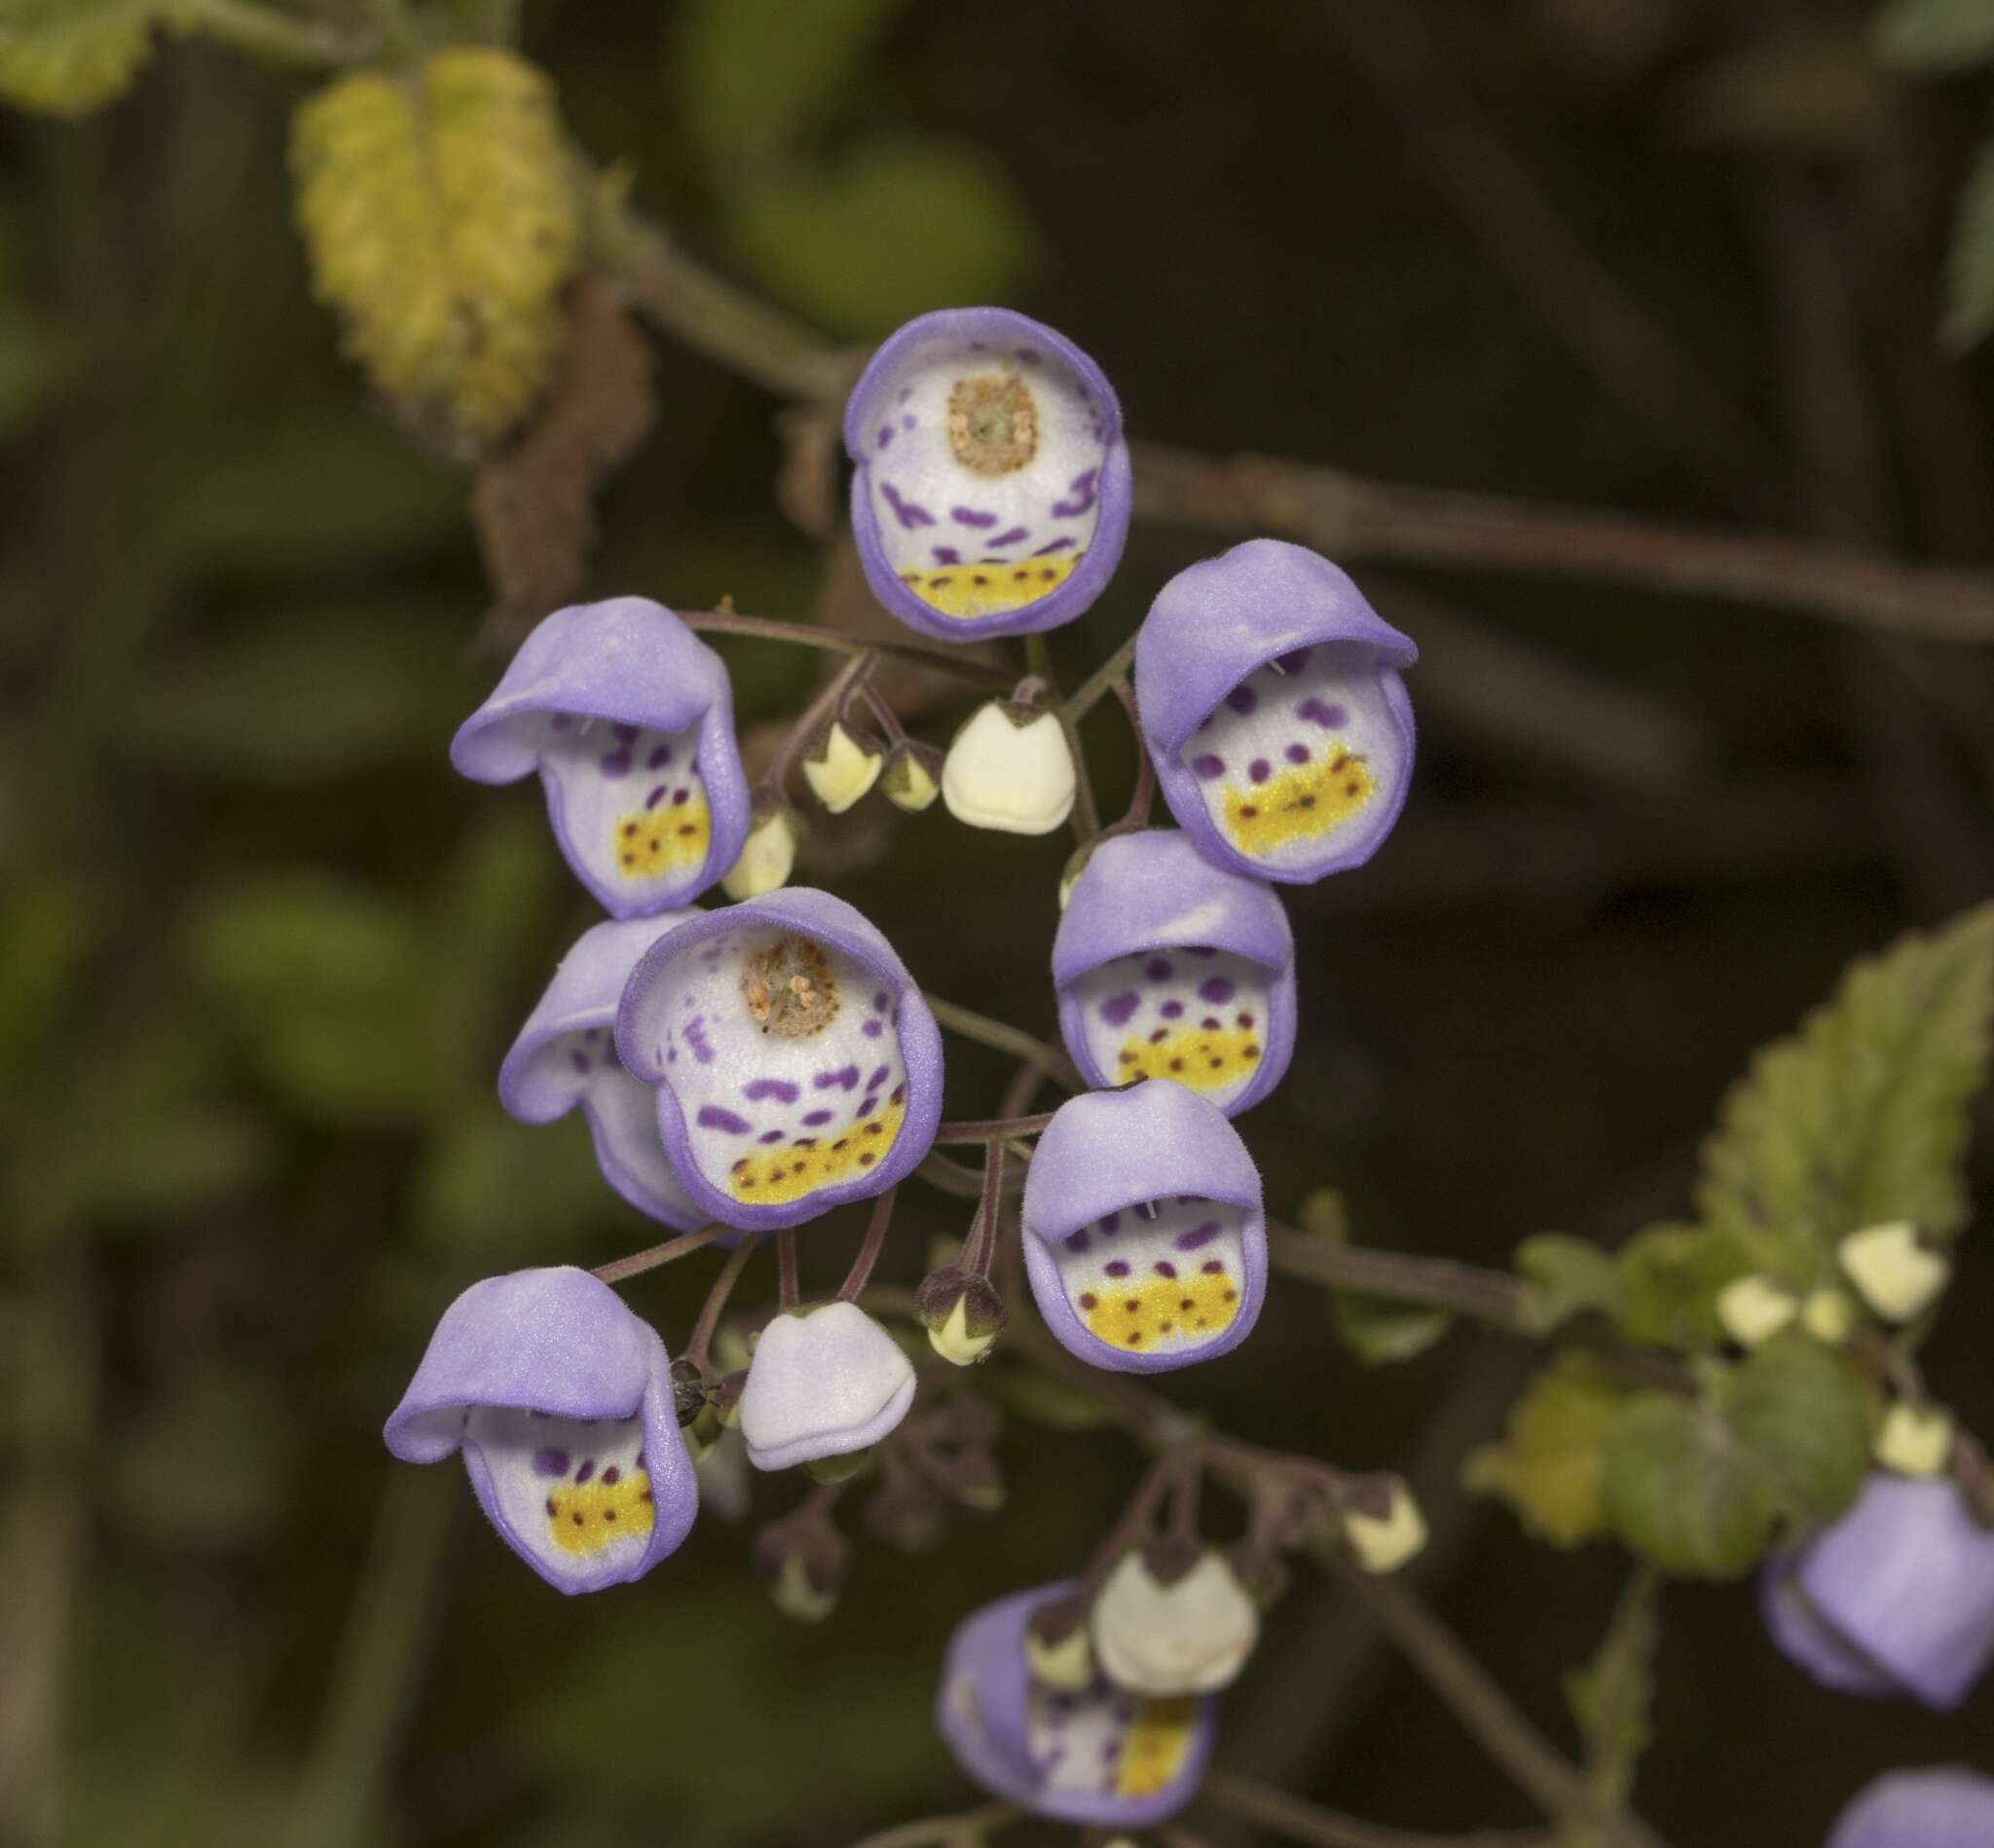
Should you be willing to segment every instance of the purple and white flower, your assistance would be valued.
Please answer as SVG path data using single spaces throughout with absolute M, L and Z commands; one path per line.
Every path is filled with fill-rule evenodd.
M 613 1030 L 618 1006 L 633 968 L 653 942 L 699 912 L 683 909 L 651 917 L 600 923 L 582 935 L 571 949 L 501 1064 L 498 1081 L 499 1099 L 509 1114 L 525 1124 L 548 1124 L 579 1107 L 588 1126 L 601 1172 L 613 1190 L 638 1210 L 680 1232 L 709 1223 L 671 1166 L 660 1138 L 653 1088 L 625 1069 L 616 1053 Z
M 626 1067 L 656 1088 L 658 1123 L 668 1159 L 697 1207 L 711 1218 L 754 1231 L 793 1225 L 851 1200 L 878 1194 L 902 1179 L 928 1153 L 942 1111 L 942 1051 L 939 1031 L 916 984 L 881 933 L 849 905 L 814 888 L 789 888 L 692 919 L 657 942 L 632 974 L 617 1016 L 616 1046 Z
M 958 1628 L 948 1646 L 937 1710 L 937 1725 L 965 1774 L 993 1794 L 1033 1814 L 1084 1828 L 1139 1830 L 1161 1822 L 1178 1812 L 1196 1793 L 1209 1758 L 1218 1711 L 1215 1697 L 1152 1698 L 1125 1691 L 1097 1675 L 1079 1689 L 1054 1688 L 1034 1681 L 1027 1662 L 1026 1626 L 1036 1608 L 1070 1592 L 1071 1584 L 1052 1584 L 1011 1596 L 973 1614 Z
M 1216 1356 L 1239 1345 L 1257 1320 L 1267 1284 L 1267 1249 L 1259 1173 L 1237 1130 L 1215 1106 L 1179 1085 L 1144 1083 L 1129 1090 L 1082 1093 L 1061 1106 L 1040 1138 L 1025 1183 L 1022 1213 L 1027 1276 L 1041 1314 L 1063 1347 L 1090 1364 L 1118 1371 L 1158 1372 Z
M 1872 1782 L 1841 1812 L 1826 1848 L 1976 1848 L 1994 1841 L 1994 1778 L 1961 1767 L 1939 1767 L 1890 1773 Z
M 1793 1555 L 1770 1563 L 1759 1579 L 1761 1609 L 1775 1644 L 1826 1686 L 1874 1697 L 1907 1696 L 1941 1711 L 1960 1705 L 1994 1657 L 1994 1532 L 1978 1524 L 1959 1485 L 1949 1480 L 1913 1479 L 1877 1472 L 1869 1475 L 1855 1505 Z
M 491 697 L 461 726 L 450 751 L 456 769 L 476 781 L 503 785 L 539 770 L 558 845 L 580 880 L 613 917 L 644 916 L 684 905 L 719 881 L 735 862 L 747 833 L 750 795 L 734 734 L 730 685 L 722 662 L 668 610 L 644 598 L 626 597 L 561 610 L 540 622 L 523 643 Z
M 1189 568 L 1168 582 L 1155 600 L 1139 634 L 1133 671 L 1142 727 L 1165 800 L 1200 851 L 1216 864 L 1281 882 L 1308 883 L 1365 863 L 1391 831 L 1407 795 L 1414 759 L 1414 718 L 1400 674 L 1418 658 L 1414 644 L 1378 615 L 1346 573 L 1320 556 L 1290 543 L 1259 538 Z
M 429 1464 L 461 1451 L 478 1502 L 502 1537 L 543 1579 L 565 1593 L 589 1592 L 639 1578 L 683 1542 L 698 1509 L 696 1476 L 677 1423 L 667 1354 L 655 1331 L 632 1313 L 612 1289 L 583 1270 L 562 1267 L 523 1271 L 487 1279 L 466 1290 L 445 1311 L 408 1390 L 384 1429 L 387 1447 L 403 1460 Z
M 1147 1078 L 1180 1083 L 1234 1117 L 1268 1095 L 1288 1068 L 1297 1029 L 1293 938 L 1284 909 L 1271 887 L 1206 861 L 1181 832 L 1154 830 L 1103 840 L 1075 883 L 1054 940 L 1052 963 L 1065 1046 L 1089 1085 L 1108 1087 Z
M 836 1301 L 811 1310 L 779 1313 L 759 1336 L 739 1403 L 740 1427 L 751 1461 L 759 1469 L 775 1470 L 868 1449 L 899 1425 L 912 1403 L 917 1380 L 906 1354 L 881 1325 L 851 1302 Z
M 853 462 L 852 525 L 863 568 L 875 596 L 898 619 L 931 636 L 956 642 L 1050 629 L 1079 616 L 1103 591 L 1123 550 L 1131 508 L 1130 466 L 1115 394 L 1095 363 L 1062 335 L 1011 310 L 987 307 L 939 311 L 906 323 L 878 349 L 850 395 L 845 415 L 845 444 Z

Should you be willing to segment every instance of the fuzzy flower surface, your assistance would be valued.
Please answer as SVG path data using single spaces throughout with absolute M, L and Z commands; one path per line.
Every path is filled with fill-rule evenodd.
M 1221 1553 L 1201 1551 L 1186 1571 L 1158 1571 L 1146 1548 L 1127 1553 L 1111 1571 L 1092 1608 L 1091 1631 L 1094 1653 L 1106 1678 L 1126 1690 L 1158 1697 L 1215 1692 L 1236 1681 L 1259 1638 L 1258 1610 Z
M 898 1342 L 854 1303 L 838 1301 L 806 1312 L 779 1313 L 760 1334 L 740 1401 L 740 1427 L 751 1462 L 760 1469 L 776 1470 L 867 1449 L 899 1425 L 911 1405 L 917 1384 L 913 1368 Z
M 986 307 L 933 312 L 905 324 L 877 349 L 847 402 L 843 436 L 854 465 L 850 516 L 862 565 L 875 598 L 900 620 L 929 636 L 954 642 L 1047 630 L 1079 616 L 1103 591 L 1122 554 L 1131 510 L 1131 469 L 1115 394 L 1095 362 L 1059 333 L 1010 310 Z
M 1070 815 L 1078 788 L 1077 772 L 1065 732 L 1054 715 L 993 700 L 981 707 L 958 732 L 943 760 L 941 791 L 949 812 L 967 825 L 1007 832 L 1041 835 L 1060 828 Z
M 1875 1780 L 1854 1799 L 1837 1820 L 1825 1848 L 1976 1848 L 1994 1841 L 1994 1778 L 1963 1767 L 1938 1767 L 1930 1769 L 1893 1772 Z
M 1293 937 L 1280 900 L 1267 884 L 1207 862 L 1181 832 L 1151 830 L 1103 840 L 1077 878 L 1057 929 L 1051 962 L 1065 1047 L 1089 1084 L 1103 1088 L 1156 1078 L 1186 1086 L 1233 1117 L 1266 1097 L 1285 1073 L 1294 1048 L 1297 1014 Z
M 477 1500 L 500 1535 L 544 1580 L 565 1593 L 589 1592 L 637 1579 L 679 1546 L 691 1526 L 699 1504 L 696 1476 L 677 1423 L 667 1355 L 657 1333 L 631 1312 L 614 1291 L 583 1270 L 562 1267 L 519 1272 L 483 1280 L 462 1293 L 446 1312 L 399 1406 L 385 1425 L 386 1446 L 402 1460 L 429 1464 L 461 1452 Z
M 976 1612 L 958 1628 L 948 1646 L 937 1711 L 938 1726 L 964 1772 L 992 1794 L 1038 1816 L 1085 1828 L 1141 1830 L 1173 1816 L 1196 1793 L 1209 1758 L 1218 1709 L 1213 1697 L 1151 1698 L 1126 1691 L 1096 1675 L 1078 1687 L 1052 1687 L 1034 1680 L 1027 1660 L 1026 1626 L 1037 1608 L 1071 1591 L 1070 1584 L 1052 1584 L 1012 1596 Z
M 812 888 L 790 888 L 694 918 L 658 942 L 634 971 L 619 1007 L 615 1042 L 625 1066 L 655 1087 L 658 1123 L 667 1157 L 694 1201 L 709 1217 L 752 1231 L 787 1226 L 895 1185 L 925 1156 L 941 1117 L 942 1061 L 940 1032 L 913 979 L 879 931 L 845 902 Z
M 589 1127 L 599 1167 L 612 1189 L 639 1211 L 678 1231 L 691 1231 L 709 1221 L 674 1171 L 660 1139 L 653 1087 L 628 1072 L 615 1052 L 613 1029 L 619 1001 L 634 967 L 655 942 L 699 913 L 688 910 L 596 924 L 573 943 L 503 1061 L 498 1077 L 499 1099 L 509 1114 L 525 1124 L 550 1124 L 579 1107 Z
M 1822 1683 L 1837 1690 L 1881 1697 L 1901 1694 L 1944 1711 L 1962 1704 L 1994 1656 L 1994 1532 L 1979 1526 L 1956 1483 L 1871 1473 L 1854 1506 L 1795 1554 L 1767 1566 L 1760 1581 L 1761 1609 L 1775 1644 Z
M 1133 670 L 1142 727 L 1167 806 L 1201 853 L 1221 867 L 1286 883 L 1308 883 L 1365 863 L 1390 832 L 1408 794 L 1414 758 L 1414 723 L 1401 674 L 1418 658 L 1414 643 L 1380 617 L 1345 573 L 1314 553 L 1286 542 L 1258 538 L 1187 569 L 1163 587 L 1140 630 Z
M 1267 1248 L 1259 1174 L 1243 1141 L 1217 1107 L 1178 1084 L 1144 1083 L 1126 1090 L 1083 1093 L 1062 1104 L 1041 1138 L 1027 1174 L 1022 1212 L 1027 1277 L 1041 1314 L 1063 1347 L 1090 1364 L 1117 1371 L 1156 1372 L 1213 1357 L 1240 1344 L 1257 1320 L 1267 1285 Z
M 557 844 L 581 882 L 614 918 L 649 915 L 687 904 L 720 880 L 739 856 L 749 824 L 748 788 L 735 738 L 730 684 L 721 660 L 668 610 L 644 598 L 627 597 L 561 610 L 540 622 L 524 641 L 491 697 L 462 725 L 450 749 L 454 767 L 474 781 L 501 785 L 539 771 Z

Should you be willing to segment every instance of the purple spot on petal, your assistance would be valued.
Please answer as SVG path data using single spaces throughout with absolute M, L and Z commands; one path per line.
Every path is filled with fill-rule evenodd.
M 1112 1027 L 1119 1028 L 1126 1024 L 1140 1006 L 1140 997 L 1132 991 L 1126 991 L 1112 998 L 1100 1006 L 1099 1015 Z
M 658 785 L 649 792 L 645 802 L 645 807 L 646 811 L 654 808 L 665 795 L 667 786 L 663 785 Z
M 1062 536 L 1036 549 L 1031 556 L 1043 557 L 1074 546 L 1078 541 L 1071 536 Z
M 1167 1260 L 1156 1261 L 1153 1268 L 1156 1274 L 1166 1278 L 1174 1278 L 1177 1274 L 1175 1266 Z
M 1121 1278 L 1129 1275 L 1130 1267 L 1126 1261 L 1115 1260 L 1105 1264 L 1104 1271 L 1106 1275 L 1113 1278 Z
M 1089 1249 L 1090 1240 L 1086 1230 L 1082 1229 L 1066 1236 L 1063 1242 L 1068 1250 L 1081 1255 Z
M 1204 780 L 1211 780 L 1224 775 L 1225 767 L 1223 759 L 1213 754 L 1203 754 L 1194 758 L 1191 766 L 1195 774 Z
M 957 505 L 950 510 L 950 518 L 954 523 L 979 530 L 987 530 L 997 525 L 999 517 L 996 513 Z
M 933 515 L 919 504 L 904 499 L 892 483 L 881 482 L 881 495 L 905 530 L 933 526 L 936 522 Z
M 1258 707 L 1258 697 L 1251 686 L 1242 683 L 1232 689 L 1225 697 L 1224 703 L 1235 713 L 1242 716 L 1250 714 Z
M 751 1130 L 752 1125 L 740 1116 L 720 1106 L 706 1104 L 699 1109 L 696 1120 L 699 1126 L 723 1131 L 732 1134 L 745 1134 Z
M 557 1448 L 547 1447 L 536 1451 L 533 1459 L 533 1471 L 537 1476 L 551 1478 L 566 1477 L 571 1460 L 567 1453 Z
M 867 1090 L 877 1090 L 891 1075 L 890 1067 L 882 1065 L 876 1068 L 867 1081 Z
M 1347 713 L 1342 706 L 1327 703 L 1318 697 L 1311 695 L 1296 707 L 1297 715 L 1324 728 L 1338 728 L 1346 722 Z
M 834 1113 L 827 1109 L 817 1109 L 805 1114 L 801 1120 L 804 1126 L 814 1127 L 823 1126 L 832 1121 Z
M 1076 517 L 1091 510 L 1095 503 L 1095 485 L 1098 468 L 1089 468 L 1072 479 L 1069 485 L 1070 498 L 1054 502 L 1050 510 L 1053 518 Z
M 743 1096 L 752 1101 L 774 1099 L 784 1104 L 794 1104 L 800 1095 L 799 1087 L 789 1081 L 771 1078 L 760 1078 L 752 1081 L 743 1088 Z
M 868 1038 L 878 1038 L 883 1030 L 882 1022 L 874 1016 L 864 1021 L 862 1028 L 863 1034 Z
M 646 760 L 647 767 L 654 769 L 668 766 L 672 759 L 672 750 L 668 744 L 661 744 L 652 750 Z
M 620 750 L 604 756 L 600 760 L 599 769 L 606 778 L 615 779 L 626 775 L 632 769 L 632 757 L 628 750 Z
M 1174 1019 L 1181 1016 L 1184 1012 L 1184 1006 L 1182 1002 L 1173 999 L 1163 1004 L 1160 1010 L 1161 1015 L 1165 1018 Z
M 855 1114 L 855 1120 L 861 1120 L 870 1116 L 877 1107 L 878 1099 L 876 1092 L 868 1095 L 860 1105 Z
M 1308 746 L 1299 742 L 1291 744 L 1285 748 L 1284 755 L 1289 762 L 1299 765 L 1308 762 L 1311 757 Z
M 601 1479 L 604 1486 L 609 1487 L 614 1486 L 621 1478 L 621 1472 L 618 1467 L 611 1465 L 603 1470 Z
M 1112 1211 L 1102 1217 L 1098 1223 L 1103 1233 L 1109 1236 L 1113 1236 L 1120 1226 L 1120 1211 Z
M 757 1141 L 764 1145 L 774 1144 L 783 1140 L 784 1132 L 781 1128 L 777 1128 L 763 1133 L 757 1137 Z
M 1220 1235 L 1221 1229 L 1217 1221 L 1207 1221 L 1192 1231 L 1181 1235 L 1174 1240 L 1174 1247 L 1181 1252 L 1194 1251 L 1210 1242 Z
M 1159 957 L 1150 961 L 1145 967 L 1144 973 L 1148 979 L 1155 982 L 1168 981 L 1174 972 L 1172 966 L 1166 958 Z
M 583 1053 L 577 1051 L 571 1053 L 571 1061 L 577 1074 L 585 1075 L 591 1070 L 591 1062 Z
M 550 716 L 550 728 L 557 732 L 566 730 L 572 724 L 572 716 L 565 712 L 559 712 Z
M 1295 673 L 1301 671 L 1307 664 L 1311 651 L 1305 647 L 1276 656 L 1278 666 L 1286 673 Z
M 1268 760 L 1263 758 L 1256 758 L 1249 765 L 1248 774 L 1254 784 L 1264 784 L 1269 778 L 1272 772 L 1272 767 Z
M 945 566 L 954 566 L 962 563 L 960 553 L 956 547 L 952 546 L 938 545 L 931 548 L 933 557 L 938 564 Z
M 890 443 L 894 433 L 892 425 L 881 425 L 877 433 L 876 442 L 878 448 L 884 450 Z
M 989 542 L 992 547 L 1006 547 L 1023 542 L 1029 536 L 1029 530 L 1023 527 L 1014 527 L 994 536 Z
M 575 1471 L 573 1479 L 577 1485 L 584 1484 L 590 1480 L 595 1472 L 595 1460 L 591 1459 L 586 1459 Z
M 641 727 L 621 722 L 613 722 L 611 728 L 618 742 L 626 746 L 634 744 L 640 733 Z
M 1220 1005 L 1230 1000 L 1236 991 L 1235 981 L 1223 977 L 1213 977 L 1201 983 L 1198 990 L 1199 997 L 1211 1005 Z

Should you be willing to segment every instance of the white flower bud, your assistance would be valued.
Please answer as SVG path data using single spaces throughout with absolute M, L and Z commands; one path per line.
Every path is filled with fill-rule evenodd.
M 968 825 L 1025 834 L 1042 834 L 1057 829 L 1068 819 L 1076 793 L 1076 771 L 1064 732 L 1055 715 L 993 700 L 982 707 L 956 735 L 944 761 L 942 777 L 942 796 L 950 812 Z
M 1221 1554 L 1207 1550 L 1199 1555 L 1191 1570 L 1167 1584 L 1161 1582 L 1141 1551 L 1128 1553 L 1112 1571 L 1092 1609 L 1092 1635 L 1095 1653 L 1107 1678 L 1130 1692 L 1165 1698 L 1212 1691 L 1230 1684 L 1239 1674 L 1259 1636 L 1259 1612 Z
M 917 813 L 929 808 L 941 794 L 940 778 L 942 762 L 942 755 L 931 746 L 911 740 L 903 740 L 888 758 L 880 787 L 890 802 L 906 812 Z
M 1727 1334 L 1741 1346 L 1754 1349 L 1791 1325 L 1800 1308 L 1795 1297 L 1785 1285 L 1760 1275 L 1738 1277 L 1720 1289 L 1716 1302 L 1717 1315 Z
M 813 794 L 829 812 L 840 815 L 856 804 L 877 781 L 885 761 L 884 754 L 862 743 L 840 721 L 832 724 L 812 752 L 805 756 L 800 766 Z
M 1351 1507 L 1345 1512 L 1345 1534 L 1363 1571 L 1379 1574 L 1393 1571 L 1417 1555 L 1426 1545 L 1427 1528 L 1417 1502 L 1404 1481 L 1392 1479 L 1389 1510 L 1381 1518 Z
M 1094 1675 L 1093 1651 L 1086 1624 L 1082 1623 L 1059 1642 L 1049 1644 L 1042 1641 L 1027 1627 L 1025 1641 L 1027 1664 L 1034 1679 L 1049 1689 L 1061 1692 L 1083 1691 L 1091 1684 Z
M 813 1583 L 809 1569 L 800 1555 L 793 1553 L 783 1559 L 778 1575 L 771 1588 L 771 1595 L 778 1609 L 795 1620 L 812 1623 L 822 1622 L 831 1614 L 838 1601 L 836 1590 L 826 1590 Z
M 786 807 L 779 807 L 756 818 L 736 862 L 720 881 L 727 896 L 738 901 L 762 896 L 787 884 L 794 866 L 795 852 L 801 830 L 798 818 Z
M 1897 1401 L 1887 1411 L 1873 1448 L 1876 1460 L 1885 1467 L 1910 1477 L 1932 1477 L 1940 1474 L 1950 1461 L 1955 1434 L 1954 1419 L 1942 1408 Z
M 1881 1316 L 1896 1323 L 1912 1320 L 1937 1298 L 1949 1280 L 1950 1265 L 1944 1254 L 1923 1244 L 1910 1221 L 1897 1221 L 1868 1227 L 1843 1238 L 1838 1249 L 1841 1265 L 1866 1302 Z
M 1830 1346 L 1838 1346 L 1848 1340 L 1855 1327 L 1855 1307 L 1843 1291 L 1831 1287 L 1822 1287 L 1809 1292 L 1801 1305 L 1800 1317 L 1803 1328 L 1816 1340 Z

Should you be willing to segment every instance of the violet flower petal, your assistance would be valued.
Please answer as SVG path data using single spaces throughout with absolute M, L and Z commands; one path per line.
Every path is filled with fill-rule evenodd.
M 740 1400 L 740 1425 L 750 1460 L 758 1469 L 775 1470 L 869 1448 L 901 1423 L 912 1402 L 917 1379 L 906 1354 L 884 1329 L 854 1303 L 837 1301 L 801 1313 L 779 1313 L 761 1332 Z
M 1994 1841 L 1994 1778 L 1960 1766 L 1890 1773 L 1872 1782 L 1840 1815 L 1826 1848 L 1976 1848 Z

